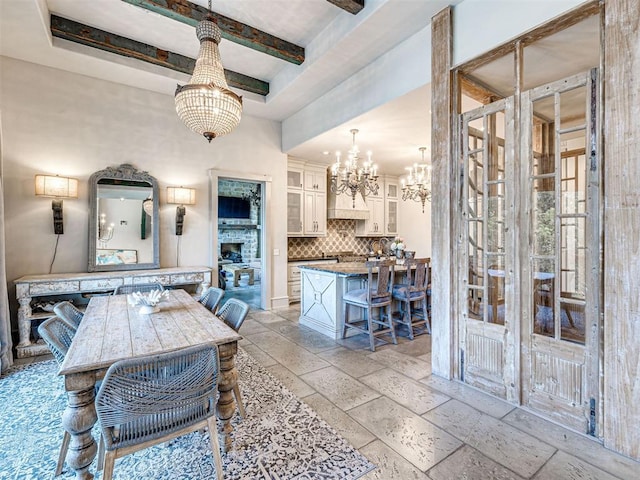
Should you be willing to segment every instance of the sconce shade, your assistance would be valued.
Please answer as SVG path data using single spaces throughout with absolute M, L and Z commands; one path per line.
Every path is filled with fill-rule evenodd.
M 195 189 L 191 188 L 175 187 L 167 187 L 167 204 L 191 205 L 195 205 Z
M 78 198 L 78 179 L 58 176 L 40 175 L 35 175 L 35 195 L 38 196 L 54 197 L 59 198 Z

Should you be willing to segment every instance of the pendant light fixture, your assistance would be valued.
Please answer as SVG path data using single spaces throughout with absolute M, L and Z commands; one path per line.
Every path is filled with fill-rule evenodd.
M 189 82 L 185 86 L 178 85 L 175 94 L 176 111 L 181 120 L 193 131 L 204 136 L 210 143 L 213 138 L 230 133 L 240 122 L 242 111 L 242 98 L 230 90 L 225 77 L 218 46 L 221 39 L 221 32 L 212 15 L 208 14 L 204 20 L 200 21 L 196 27 L 196 34 L 200 44 L 200 50 L 192 76 Z M 211 13 L 211 0 L 209 0 L 208 7 Z
M 431 166 L 425 163 L 424 154 L 426 147 L 420 147 L 419 150 L 422 155 L 422 164 L 415 164 L 411 167 L 406 168 L 409 172 L 407 179 L 402 179 L 402 197 L 403 201 L 412 200 L 422 203 L 422 211 L 424 214 L 425 201 L 431 201 Z

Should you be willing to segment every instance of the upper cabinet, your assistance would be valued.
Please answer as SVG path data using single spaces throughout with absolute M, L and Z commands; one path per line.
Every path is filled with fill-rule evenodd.
M 305 170 L 304 175 L 304 187 L 305 191 L 326 192 L 326 187 L 327 177 L 326 168 Z
M 356 236 L 370 237 L 373 236 L 395 236 L 398 232 L 398 179 L 395 177 L 381 177 L 378 180 L 379 187 L 377 195 L 367 195 L 366 199 L 366 203 L 369 210 L 369 219 L 365 220 L 358 220 L 356 223 Z
M 287 236 L 302 236 L 309 237 L 326 236 L 327 212 L 327 192 L 326 167 L 308 163 L 289 160 L 288 169 L 288 215 L 287 219 L 288 229 Z
M 287 170 L 287 185 L 288 189 L 292 189 L 303 190 L 304 171 L 302 166 L 294 165 L 289 164 Z

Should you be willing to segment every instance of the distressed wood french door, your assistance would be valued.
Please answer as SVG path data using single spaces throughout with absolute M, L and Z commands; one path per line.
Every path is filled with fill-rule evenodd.
M 600 321 L 600 261 L 599 188 L 600 168 L 598 116 L 598 70 L 594 70 L 535 88 L 522 94 L 522 124 L 521 158 L 526 168 L 522 172 L 522 206 L 527 215 L 528 241 L 520 244 L 522 263 L 522 404 L 580 432 L 599 436 L 599 371 L 601 334 Z
M 514 221 L 512 204 L 514 177 L 513 138 L 514 98 L 510 97 L 463 114 L 461 125 L 463 143 L 462 148 L 463 187 L 462 192 L 462 228 L 467 247 L 462 249 L 459 276 L 467 281 L 459 282 L 464 291 L 460 294 L 463 319 L 458 337 L 460 342 L 461 375 L 464 381 L 503 398 L 514 400 L 515 367 L 512 359 L 515 346 L 513 304 L 508 296 L 513 296 L 511 276 L 514 251 L 513 237 L 509 227 Z
M 461 380 L 514 403 L 521 404 L 578 431 L 598 435 L 600 351 L 600 266 L 599 185 L 598 86 L 597 69 L 589 72 L 545 85 L 464 113 L 460 123 L 462 184 L 460 222 L 461 246 L 458 276 L 461 280 L 458 292 L 460 317 L 458 336 Z

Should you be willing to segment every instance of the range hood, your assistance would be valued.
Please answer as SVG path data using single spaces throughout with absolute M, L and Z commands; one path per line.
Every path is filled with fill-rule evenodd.
M 350 194 L 347 193 L 337 194 L 331 191 L 331 177 L 328 171 L 327 180 L 327 196 L 328 200 L 327 219 L 347 219 L 366 220 L 370 218 L 370 214 L 364 198 L 360 192 L 357 193 L 355 200 L 355 208 L 353 205 L 353 200 Z

